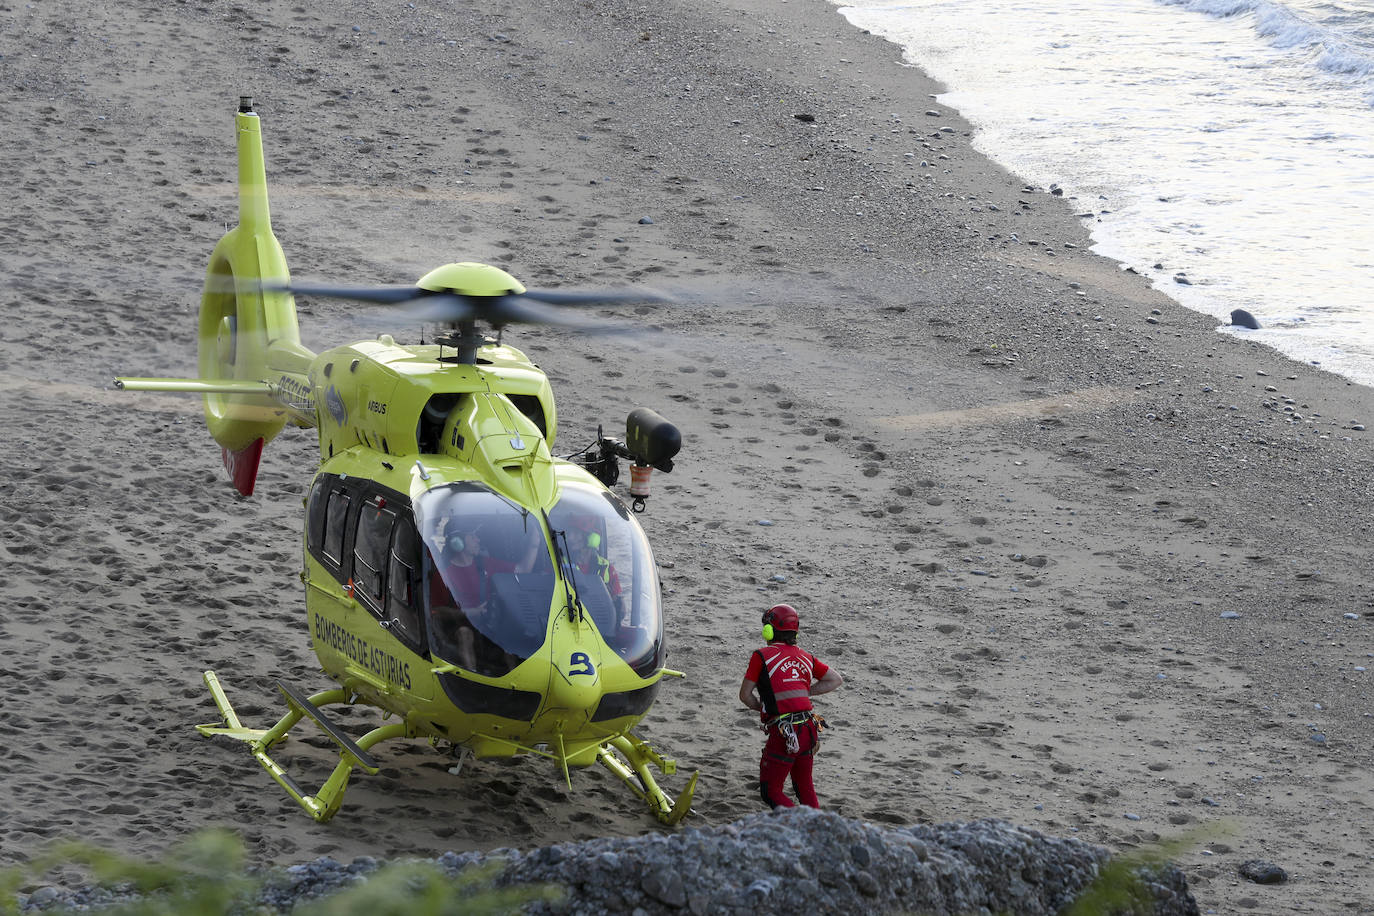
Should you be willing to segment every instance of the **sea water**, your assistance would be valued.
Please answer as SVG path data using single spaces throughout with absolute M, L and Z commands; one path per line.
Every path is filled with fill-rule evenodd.
M 1149 277 L 1156 286 L 1186 306 L 1228 322 L 1233 308 L 1251 312 L 1263 326 L 1257 331 L 1226 328 L 1366 385 L 1374 385 L 1374 0 L 833 0 L 848 20 L 903 47 L 907 60 L 947 86 L 939 101 L 960 111 L 976 128 L 974 147 L 1041 188 L 1056 184 L 1072 197 L 1091 231 L 1096 251 Z

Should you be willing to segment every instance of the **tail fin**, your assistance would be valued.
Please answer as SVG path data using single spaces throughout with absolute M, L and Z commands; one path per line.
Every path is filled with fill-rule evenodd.
M 282 249 L 271 228 L 260 122 L 249 98 L 244 97 L 236 116 L 239 199 L 239 223 L 218 242 L 211 256 L 201 303 L 199 326 L 199 375 L 203 379 L 271 380 L 267 350 L 272 343 L 299 347 L 299 333 L 294 301 L 288 293 L 264 291 L 263 282 L 289 283 L 289 273 Z M 207 393 L 203 396 L 206 422 L 212 436 L 226 451 L 226 465 L 232 473 L 227 452 L 243 452 L 259 439 L 269 443 L 284 427 L 287 417 L 273 397 L 259 395 Z
M 223 461 L 238 491 L 251 495 L 263 446 L 277 435 L 289 420 L 301 426 L 316 426 L 313 405 L 294 395 L 309 390 L 308 373 L 314 354 L 301 345 L 293 296 L 276 288 L 290 282 L 285 257 L 271 227 L 260 124 L 249 97 L 242 97 L 236 117 L 239 201 L 239 222 L 215 245 L 206 274 L 199 315 L 198 379 L 116 379 L 117 386 L 130 390 L 195 392 L 202 394 L 207 428 L 222 450 Z

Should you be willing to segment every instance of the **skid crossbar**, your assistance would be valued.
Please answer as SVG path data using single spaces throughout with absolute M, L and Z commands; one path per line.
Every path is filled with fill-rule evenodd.
M 358 763 L 370 772 L 375 772 L 379 768 L 371 756 L 361 748 L 329 719 L 303 694 L 289 685 L 278 684 L 279 688 L 293 708 L 298 708 L 324 730 L 335 743 L 345 752 L 352 755 Z

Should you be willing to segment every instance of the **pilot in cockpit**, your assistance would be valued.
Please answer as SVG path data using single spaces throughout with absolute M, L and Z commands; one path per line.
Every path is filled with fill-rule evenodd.
M 614 566 L 601 550 L 602 538 L 598 532 L 573 532 L 568 540 L 573 562 L 578 573 L 594 576 L 601 580 L 614 604 L 618 620 L 622 619 L 624 614 L 623 591 L 619 576 Z
M 499 632 L 499 622 L 491 618 L 492 574 L 529 572 L 535 564 L 543 538 L 527 537 L 523 551 L 514 558 L 493 555 L 484 548 L 481 527 L 474 519 L 450 518 L 442 544 L 442 555 L 437 565 L 441 581 L 431 585 L 431 594 L 441 638 L 454 649 L 459 665 L 470 670 L 476 670 L 478 637 L 483 634 L 490 638 Z

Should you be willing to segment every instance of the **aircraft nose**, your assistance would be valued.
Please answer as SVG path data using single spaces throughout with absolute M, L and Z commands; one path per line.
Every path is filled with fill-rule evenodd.
M 548 699 L 545 708 L 547 712 L 561 711 L 579 721 L 586 721 L 594 712 L 602 694 L 598 659 L 593 657 L 591 653 L 575 649 L 567 652 L 567 659 L 554 659 L 551 666 Z

